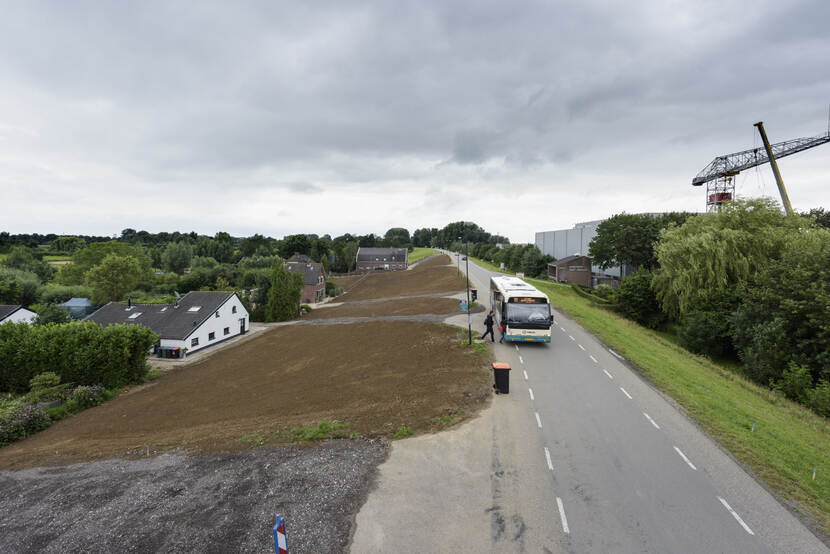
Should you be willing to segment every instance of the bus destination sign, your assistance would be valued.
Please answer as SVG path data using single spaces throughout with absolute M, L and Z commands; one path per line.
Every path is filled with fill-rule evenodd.
M 511 297 L 509 302 L 514 303 L 544 304 L 547 303 L 546 298 L 532 297 Z

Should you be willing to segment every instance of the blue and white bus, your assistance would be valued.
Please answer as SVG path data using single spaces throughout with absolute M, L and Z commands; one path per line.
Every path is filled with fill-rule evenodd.
M 551 342 L 551 327 L 553 320 L 547 296 L 528 283 L 517 277 L 507 276 L 497 276 L 490 279 L 490 300 L 497 324 L 505 326 L 504 341 L 525 342 Z

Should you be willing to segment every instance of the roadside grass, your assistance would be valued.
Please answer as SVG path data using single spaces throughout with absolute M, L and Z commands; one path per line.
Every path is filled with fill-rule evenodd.
M 465 336 L 457 341 L 459 345 L 468 349 L 468 353 L 476 355 L 483 354 L 487 354 L 488 352 L 486 343 L 482 342 L 475 342 L 475 339 L 470 345 L 469 342 L 468 332 L 465 330 L 463 334 Z
M 474 261 L 476 263 L 480 266 L 486 269 L 494 272 L 498 272 L 508 274 L 512 274 L 514 273 L 506 269 L 503 270 L 493 264 L 481 259 L 470 256 L 470 261 Z
M 328 422 L 324 421 L 315 426 L 308 426 L 292 428 L 290 433 L 293 440 L 302 441 L 322 440 L 336 438 L 342 438 L 349 437 L 348 424 L 333 422 Z
M 142 382 L 149 382 L 154 380 L 164 375 L 166 372 L 156 369 L 150 368 L 147 373 Z
M 414 432 L 411 427 L 404 425 L 400 425 L 393 435 L 393 439 L 401 439 L 406 438 L 412 436 Z
M 830 535 L 830 427 L 827 420 L 767 389 L 756 385 L 735 372 L 733 363 L 728 367 L 691 353 L 663 334 L 642 327 L 577 295 L 569 286 L 535 279 L 528 279 L 534 286 L 547 293 L 551 303 L 569 314 L 574 320 L 640 369 L 650 382 L 676 401 L 703 429 L 790 505 L 812 520 L 825 535 Z M 816 480 L 812 479 L 813 468 L 818 468 Z
M 424 258 L 433 254 L 438 253 L 436 249 L 431 248 L 415 247 L 412 252 L 409 253 L 408 258 L 408 262 L 410 265 Z
M 450 415 L 443 415 L 432 419 L 432 425 L 437 426 L 444 427 L 452 425 L 454 421 L 454 417 Z

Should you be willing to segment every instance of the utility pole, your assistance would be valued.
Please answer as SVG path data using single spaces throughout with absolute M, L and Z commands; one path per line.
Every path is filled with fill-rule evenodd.
M 466 269 L 466 281 L 467 303 L 468 327 L 468 345 L 472 345 L 471 332 L 471 316 L 470 297 L 469 274 L 469 242 L 466 242 L 465 247 Z

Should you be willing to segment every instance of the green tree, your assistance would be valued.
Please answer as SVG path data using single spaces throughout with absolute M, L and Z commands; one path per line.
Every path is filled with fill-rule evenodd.
M 57 281 L 62 284 L 69 285 L 84 284 L 86 273 L 92 268 L 100 264 L 107 255 L 113 254 L 123 257 L 131 257 L 137 260 L 141 269 L 141 280 L 150 281 L 152 276 L 150 259 L 142 249 L 118 241 L 95 242 L 73 254 L 72 264 L 62 265 L 57 276 Z
M 37 325 L 44 325 L 50 323 L 66 323 L 69 319 L 69 311 L 63 307 L 53 304 L 46 304 L 39 309 L 34 324 Z
M 169 243 L 165 248 L 162 254 L 162 265 L 165 270 L 174 272 L 180 275 L 184 273 L 184 270 L 190 266 L 193 256 L 193 247 L 188 243 L 183 241 L 181 242 Z
M 260 234 L 255 234 L 243 240 L 240 246 L 240 249 L 243 256 L 250 256 L 257 252 L 257 250 L 263 248 L 268 250 L 268 254 L 271 254 L 272 243 L 269 239 Z
M 617 308 L 622 314 L 643 326 L 654 329 L 661 327 L 666 321 L 666 316 L 662 311 L 651 287 L 653 276 L 648 270 L 641 270 L 622 281 L 617 294 Z
M 82 238 L 74 236 L 61 236 L 51 242 L 51 249 L 56 252 L 67 254 L 71 254 L 78 250 L 83 249 L 86 245 L 86 241 Z
M 11 304 L 18 304 L 27 306 L 37 301 L 40 284 L 40 280 L 37 275 L 31 272 L 7 267 L 0 267 L 0 303 Z
M 673 316 L 685 313 L 696 299 L 705 299 L 716 293 L 729 290 L 740 285 L 780 255 L 784 245 L 802 229 L 813 227 L 809 221 L 799 216 L 783 216 L 777 203 L 767 197 L 729 202 L 718 212 L 690 218 L 681 226 L 667 228 L 661 232 L 660 241 L 656 248 L 657 259 L 660 267 L 655 274 L 653 285 L 664 311 Z
M 110 254 L 102 260 L 100 264 L 89 270 L 86 275 L 87 285 L 91 287 L 93 292 L 92 301 L 97 304 L 103 304 L 108 302 L 121 300 L 126 293 L 136 288 L 141 277 L 141 267 L 138 260 L 130 256 L 120 256 L 116 254 Z
M 823 208 L 815 208 L 801 214 L 802 216 L 807 217 L 811 219 L 818 225 L 824 228 L 830 228 L 830 211 L 828 211 Z
M 812 383 L 830 379 L 830 276 L 830 230 L 813 228 L 791 235 L 785 244 L 780 257 L 769 261 L 756 277 L 743 286 L 743 302 L 733 318 L 733 340 L 744 362 L 747 374 L 756 381 L 766 385 L 771 380 L 778 380 L 792 363 L 808 368 Z
M 658 215 L 621 213 L 602 221 L 598 226 L 596 235 L 589 245 L 589 254 L 592 258 L 593 263 L 604 269 L 625 264 L 637 268 L 644 268 L 652 270 L 658 265 L 654 249 L 659 237 L 660 231 L 672 224 L 682 224 L 692 213 L 671 213 Z
M 33 254 L 32 250 L 24 246 L 13 246 L 3 263 L 5 266 L 29 272 L 36 274 L 41 281 L 47 281 L 51 279 L 56 272 L 55 268 L 37 257 Z
M 302 274 L 288 271 L 283 264 L 276 264 L 271 272 L 270 283 L 264 317 L 266 322 L 279 321 L 285 321 L 296 319 L 299 315 L 300 299 L 304 284 Z
M 384 240 L 389 246 L 396 247 L 405 247 L 411 243 L 410 234 L 408 230 L 404 228 L 391 228 L 384 234 Z

